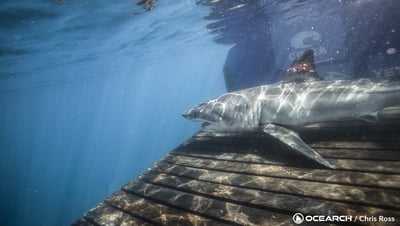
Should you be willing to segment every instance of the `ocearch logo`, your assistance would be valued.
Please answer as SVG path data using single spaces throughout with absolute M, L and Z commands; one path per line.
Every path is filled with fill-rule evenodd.
M 304 222 L 304 218 L 303 214 L 299 213 L 295 213 L 292 218 L 294 222 L 294 223 L 299 224 L 303 223 Z
M 293 222 L 296 224 L 300 224 L 304 222 L 352 222 L 353 220 L 353 216 L 347 215 L 331 215 L 327 216 L 321 215 L 304 215 L 301 213 L 295 213 L 292 218 Z

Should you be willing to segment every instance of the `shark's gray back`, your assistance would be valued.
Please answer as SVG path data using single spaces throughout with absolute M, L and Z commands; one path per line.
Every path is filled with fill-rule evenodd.
M 390 81 L 373 81 L 366 79 L 360 79 L 362 80 L 320 81 L 297 83 L 282 83 L 271 85 L 260 86 L 228 94 L 237 99 L 237 105 L 246 105 L 246 107 L 236 108 L 240 111 L 247 111 L 237 115 L 242 118 L 232 119 L 239 121 L 248 121 L 243 123 L 258 125 L 272 123 L 294 126 L 299 126 L 310 123 L 359 118 L 375 113 L 386 107 L 400 105 L 400 83 Z

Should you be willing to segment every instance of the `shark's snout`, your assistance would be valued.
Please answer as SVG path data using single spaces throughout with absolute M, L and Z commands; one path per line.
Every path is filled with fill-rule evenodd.
M 182 114 L 182 116 L 186 119 L 196 121 L 212 123 L 217 122 L 222 120 L 222 117 L 220 105 L 216 105 L 215 103 L 202 103 L 197 106 L 191 108 L 187 111 Z
M 189 120 L 195 119 L 196 113 L 194 109 L 190 109 L 188 110 L 181 115 L 186 119 L 190 119 Z
M 190 118 L 190 114 L 188 112 L 184 112 L 182 115 L 182 117 L 184 117 L 186 119 L 190 119 L 189 116 Z

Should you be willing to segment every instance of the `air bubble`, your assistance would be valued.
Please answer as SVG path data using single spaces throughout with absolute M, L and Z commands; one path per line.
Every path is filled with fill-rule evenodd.
M 388 48 L 386 51 L 386 52 L 388 55 L 392 55 L 397 53 L 397 49 L 395 48 Z

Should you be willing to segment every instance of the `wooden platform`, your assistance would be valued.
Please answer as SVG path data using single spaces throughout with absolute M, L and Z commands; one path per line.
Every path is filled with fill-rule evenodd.
M 125 225 L 275 225 L 296 225 L 292 219 L 293 214 L 298 212 L 308 215 L 343 215 L 376 217 L 383 216 L 393 217 L 398 221 L 394 223 L 374 221 L 352 222 L 345 225 L 400 225 L 400 146 L 399 131 L 392 129 L 363 127 L 359 125 L 335 128 L 324 125 L 324 129 L 311 126 L 308 130 L 301 133 L 308 143 L 323 156 L 336 164 L 338 169 L 332 170 L 324 168 L 296 153 L 264 134 L 255 133 L 215 137 L 200 133 L 173 151 L 151 169 L 136 180 L 129 183 L 90 211 L 73 225 Z M 316 223 L 312 225 L 328 225 L 321 223 Z

